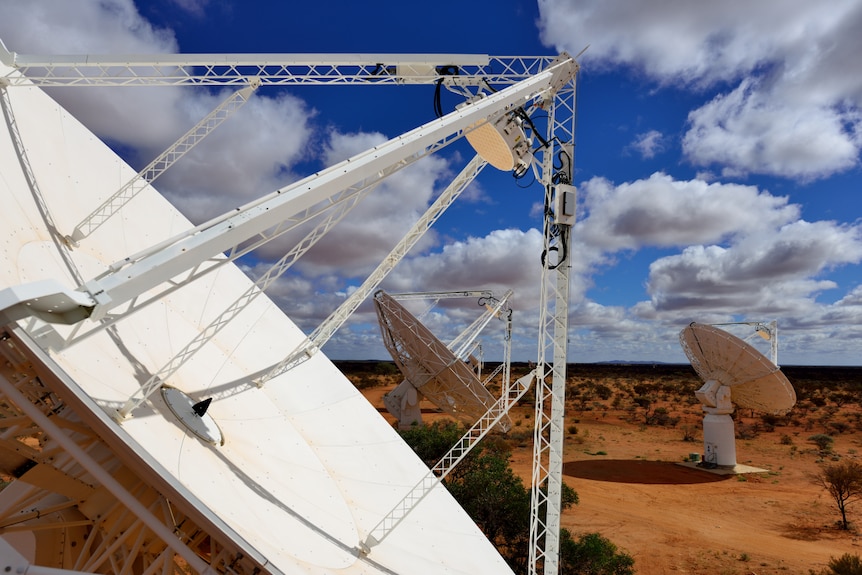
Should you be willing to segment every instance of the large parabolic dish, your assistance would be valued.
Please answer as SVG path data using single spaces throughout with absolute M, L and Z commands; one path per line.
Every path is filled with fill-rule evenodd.
M 771 413 L 783 413 L 792 408 L 796 401 L 795 391 L 783 372 L 753 346 L 724 330 L 705 324 L 693 323 L 680 332 L 680 343 L 693 368 L 704 381 L 715 381 L 730 388 L 732 401 L 736 406 Z
M 120 424 L 107 416 L 136 392 L 150 373 L 166 363 L 252 284 L 236 266 L 228 264 L 124 319 L 111 331 L 100 331 L 70 347 L 57 349 L 50 344 L 75 328 L 25 320 L 8 330 L 27 333 L 6 341 L 33 361 L 21 360 L 21 368 L 42 374 L 30 382 L 56 390 L 38 400 L 62 403 L 63 437 L 91 433 L 89 460 L 108 474 L 99 477 L 72 464 L 55 470 L 47 460 L 15 467 L 21 478 L 0 492 L 0 514 L 16 505 L 14 498 L 41 490 L 74 531 L 76 550 L 117 537 L 136 514 L 116 515 L 115 533 L 89 539 L 86 525 L 99 525 L 98 506 L 107 508 L 112 481 L 130 489 L 136 478 L 158 492 L 151 500 L 122 503 L 130 510 L 143 505 L 143 514 L 175 515 L 177 508 L 234 548 L 232 573 L 249 560 L 256 570 L 273 573 L 506 573 L 511 569 L 442 485 L 435 487 L 367 557 L 357 546 L 428 470 L 391 427 L 321 352 L 259 388 L 250 383 L 259 371 L 273 365 L 304 341 L 305 334 L 266 297 L 258 297 L 165 383 L 195 399 L 214 398 L 207 412 L 221 431 L 220 444 L 199 439 L 177 419 L 158 393 Z M 0 289 L 48 278 L 75 287 L 68 263 L 62 259 L 38 204 L 44 203 L 58 231 L 70 230 L 134 175 L 135 171 L 41 90 L 32 86 L 7 87 L 7 99 L 32 172 L 28 175 L 6 119 L 0 137 Z M 72 264 L 84 278 L 93 278 L 117 261 L 190 228 L 191 224 L 154 189 L 147 187 L 116 215 L 69 252 Z M 39 545 L 47 545 L 45 520 L 36 515 L 17 519 L 18 535 L 7 540 L 26 555 Z M 143 553 L 153 541 L 144 530 L 127 535 L 129 548 Z M 192 546 L 197 539 L 190 520 L 167 533 Z M 227 550 L 197 545 L 198 561 L 226 557 Z M 3 370 L 4 389 L 14 382 Z M 0 76 L 17 73 L 0 65 Z M 36 200 L 32 181 L 37 182 L 41 199 Z M 59 455 L 66 448 L 51 444 Z
M 731 334 L 714 326 L 692 323 L 681 331 L 679 338 L 682 348 L 704 384 L 696 393 L 704 412 L 703 428 L 704 448 L 704 464 L 731 468 L 736 468 L 736 456 L 734 423 L 731 414 L 736 406 L 775 414 L 788 412 L 795 404 L 796 396 L 793 387 L 778 367 L 751 345 Z
M 457 358 L 451 350 L 401 304 L 384 291 L 379 291 L 373 296 L 385 346 L 407 381 L 423 395 L 444 411 L 461 418 L 469 419 L 471 423 L 480 418 L 497 400 L 481 383 L 470 364 Z M 512 425 L 507 415 L 501 422 L 501 427 L 508 430 Z

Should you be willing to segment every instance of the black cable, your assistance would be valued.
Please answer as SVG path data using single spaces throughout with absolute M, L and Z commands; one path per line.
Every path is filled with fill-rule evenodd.
M 549 143 L 540 133 L 537 129 L 535 125 L 532 120 L 522 107 L 515 110 L 514 114 L 523 119 L 529 126 L 535 136 L 541 143 L 541 148 L 547 148 Z
M 536 181 L 535 175 L 533 171 L 528 168 L 524 171 L 519 173 L 514 169 L 512 173 L 513 177 L 516 181 L 517 186 L 522 189 L 526 189 L 532 186 Z M 526 185 L 522 185 L 520 182 L 526 175 L 528 172 L 533 175 L 532 179 Z
M 434 105 L 434 111 L 437 118 L 444 116 L 441 99 L 442 86 L 444 78 L 440 77 L 435 84 L 435 89 L 433 105 Z M 436 71 L 439 76 L 455 76 L 460 74 L 460 68 L 456 65 L 443 65 L 437 67 Z
M 488 89 L 491 93 L 495 93 L 499 90 L 497 90 L 491 86 L 487 79 L 488 78 L 483 77 L 482 80 L 484 84 Z
M 547 266 L 547 270 L 555 270 L 566 261 L 568 256 L 567 251 L 567 241 L 566 237 L 567 231 L 557 228 L 559 236 L 561 237 L 560 245 L 562 245 L 563 251 L 556 264 Z M 543 251 L 541 257 L 541 263 L 544 269 L 546 263 L 546 257 L 551 252 L 559 252 L 560 250 L 559 246 L 551 246 L 546 250 Z
M 570 176 L 572 171 L 572 160 L 569 154 L 564 149 L 560 149 L 557 154 L 556 159 L 560 162 L 558 166 L 555 160 L 553 167 L 556 172 L 554 173 L 552 181 L 556 184 L 560 183 L 565 184 L 570 184 L 571 180 Z M 568 165 L 564 167 L 562 155 L 565 159 Z

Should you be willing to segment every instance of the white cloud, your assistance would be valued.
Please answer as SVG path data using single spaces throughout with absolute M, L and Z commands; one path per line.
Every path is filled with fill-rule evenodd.
M 5 1 L 2 5 L 4 16 L 0 24 L 3 39 L 10 50 L 30 54 L 81 54 L 174 52 L 178 48 L 172 31 L 154 27 L 140 15 L 133 0 L 103 0 L 97 3 L 90 0 L 47 0 L 40 2 Z
M 834 0 L 828 8 L 802 0 L 775 0 L 752 3 L 745 0 L 729 0 L 715 3 L 693 3 L 686 0 L 628 2 L 623 0 L 539 0 L 541 35 L 545 43 L 576 53 L 589 44 L 583 60 L 590 65 L 620 63 L 640 68 L 652 77 L 671 82 L 702 83 L 735 80 L 768 64 L 786 63 L 799 72 L 809 70 L 820 60 L 836 50 L 835 46 L 846 40 L 852 41 L 853 25 L 860 16 L 860 6 L 855 0 Z
M 729 166 L 733 173 L 751 173 L 774 174 L 803 179 L 810 179 L 845 170 L 856 164 L 859 151 L 859 121 L 857 111 L 811 105 L 806 103 L 792 106 L 781 98 L 762 88 L 758 81 L 745 80 L 729 94 L 721 94 L 705 105 L 689 114 L 689 129 L 683 140 L 683 150 L 694 164 L 705 166 L 716 164 Z
M 485 237 L 473 237 L 446 245 L 440 251 L 423 256 L 410 258 L 397 267 L 386 284 L 393 291 L 492 289 L 502 290 L 513 289 L 518 302 L 532 308 L 538 301 L 538 290 L 541 267 L 542 237 L 538 230 L 532 229 L 525 231 L 514 229 L 495 230 Z
M 176 52 L 178 46 L 171 30 L 155 28 L 139 14 L 132 0 L 110 0 L 102 3 L 85 0 L 55 0 L 42 2 L 5 2 L 3 8 L 3 17 L 0 21 L 0 35 L 9 50 L 27 54 L 90 54 L 167 53 Z M 183 95 L 180 89 L 117 88 L 51 89 L 52 94 L 71 112 L 101 137 L 131 146 L 167 146 L 172 140 L 164 142 L 165 134 L 181 135 L 183 130 L 177 131 L 177 126 L 183 126 L 183 116 L 180 111 Z
M 834 282 L 816 278 L 826 268 L 862 261 L 862 231 L 859 227 L 838 225 L 832 222 L 807 222 L 800 220 L 784 226 L 775 232 L 766 231 L 746 236 L 727 248 L 714 245 L 688 247 L 680 254 L 659 259 L 651 265 L 647 289 L 651 296 L 651 306 L 657 311 L 703 310 L 712 312 L 736 314 L 765 313 L 799 314 L 809 310 L 818 292 L 837 287 Z
M 302 100 L 285 93 L 273 97 L 257 94 L 163 175 L 155 186 L 192 220 L 199 223 L 221 214 L 284 186 L 296 178 L 291 170 L 295 163 L 307 156 L 306 148 L 312 132 L 311 121 L 315 114 Z M 232 90 L 217 94 L 201 93 L 183 100 L 185 123 L 189 128 L 214 109 Z M 152 157 L 161 152 L 159 148 L 146 150 Z
M 245 106 L 212 133 L 156 182 L 156 186 L 193 221 L 200 222 L 284 185 L 293 177 L 288 170 L 301 156 L 309 138 L 309 117 L 315 114 L 300 100 L 285 94 L 270 96 L 262 88 Z M 22 2 L 5 3 L 0 24 L 0 35 L 10 50 L 30 54 L 85 54 L 172 53 L 180 49 L 171 30 L 154 28 L 137 10 L 132 0 L 107 0 L 99 3 L 86 0 L 53 0 L 36 3 Z M 205 89 L 170 87 L 111 88 L 56 88 L 51 92 L 64 106 L 100 137 L 135 151 L 138 167 L 143 167 L 218 105 L 228 93 L 214 94 Z
M 607 251 L 626 249 L 635 250 L 646 246 L 669 247 L 720 241 L 732 235 L 765 227 L 770 228 L 798 219 L 799 207 L 788 203 L 787 198 L 773 196 L 754 187 L 732 184 L 709 183 L 699 180 L 679 181 L 664 173 L 656 173 L 648 178 L 615 186 L 605 178 L 593 178 L 581 186 L 586 214 L 576 226 L 577 238 L 589 245 Z
M 775 0 L 752 3 L 741 0 L 705 3 L 682 0 L 629 2 L 618 0 L 602 1 L 540 0 L 540 29 L 545 43 L 576 52 L 590 43 L 583 59 L 586 70 L 623 65 L 639 70 L 662 85 L 717 89 L 737 85 L 689 115 L 690 125 L 684 140 L 684 151 L 697 166 L 723 165 L 725 175 L 756 173 L 807 179 L 823 177 L 857 165 L 861 143 L 859 111 L 862 106 L 862 36 L 857 33 L 862 22 L 862 4 L 854 0 L 835 0 L 826 10 L 822 5 L 801 0 Z
M 451 174 L 448 163 L 440 157 L 430 156 L 420 160 L 388 177 L 352 210 L 298 262 L 297 267 L 304 273 L 314 276 L 331 273 L 334 268 L 343 276 L 367 275 L 391 250 L 426 210 L 438 191 L 436 184 Z M 381 133 L 357 133 L 347 134 L 331 131 L 324 154 L 325 164 L 333 164 L 387 140 Z M 271 258 L 279 257 L 298 238 L 297 233 L 273 242 L 261 249 L 261 255 Z M 436 233 L 430 230 L 414 249 L 415 254 L 435 243 Z
M 203 16 L 207 7 L 211 0 L 173 0 L 175 4 L 184 10 L 196 16 Z
M 637 135 L 634 141 L 630 144 L 629 148 L 636 150 L 642 157 L 649 159 L 664 151 L 666 145 L 665 138 L 662 133 L 656 130 L 651 130 Z

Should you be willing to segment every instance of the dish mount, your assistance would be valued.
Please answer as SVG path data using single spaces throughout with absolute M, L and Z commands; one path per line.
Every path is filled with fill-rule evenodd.
M 705 464 L 731 468 L 736 466 L 735 434 L 732 414 L 735 406 L 776 414 L 785 413 L 795 405 L 796 397 L 795 390 L 779 368 L 751 345 L 724 330 L 708 325 L 693 322 L 680 332 L 680 343 L 691 364 L 704 383 L 695 393 L 705 413 L 703 427 Z

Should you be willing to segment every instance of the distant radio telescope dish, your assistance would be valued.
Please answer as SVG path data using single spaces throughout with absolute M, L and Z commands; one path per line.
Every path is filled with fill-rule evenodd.
M 482 416 L 497 400 L 482 384 L 474 372 L 470 364 L 457 358 L 454 353 L 403 306 L 388 294 L 381 290 L 375 294 L 374 300 L 385 346 L 405 378 L 405 382 L 390 395 L 386 408 L 398 418 L 400 427 L 408 427 L 414 422 L 422 422 L 418 410 L 419 401 L 423 395 L 442 410 L 453 415 L 474 421 Z M 499 424 L 506 431 L 512 427 L 507 415 Z
M 796 404 L 795 390 L 779 368 L 751 345 L 724 330 L 708 325 L 693 323 L 680 332 L 680 343 L 691 364 L 705 384 L 695 394 L 701 402 L 704 412 L 704 461 L 724 467 L 734 467 L 736 462 L 734 424 L 730 415 L 736 406 L 771 413 L 786 413 Z

